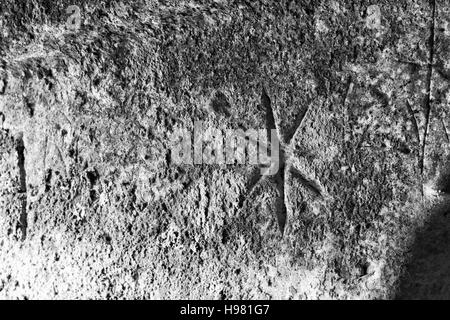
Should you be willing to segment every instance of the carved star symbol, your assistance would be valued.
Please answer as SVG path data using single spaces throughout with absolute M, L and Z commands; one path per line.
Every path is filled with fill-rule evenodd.
M 261 96 L 261 106 L 266 114 L 266 126 L 268 138 L 267 141 L 270 141 L 271 131 L 274 130 L 277 132 L 277 137 L 280 144 L 279 161 L 279 169 L 275 175 L 261 175 L 261 164 L 258 169 L 258 173 L 251 177 L 247 184 L 247 195 L 240 201 L 239 212 L 243 212 L 247 207 L 249 200 L 255 196 L 257 191 L 267 191 L 271 190 L 273 195 L 269 208 L 276 217 L 281 234 L 283 235 L 288 221 L 288 217 L 290 209 L 287 194 L 289 177 L 293 177 L 309 192 L 313 195 L 313 198 L 323 198 L 323 192 L 319 183 L 307 178 L 307 174 L 303 173 L 301 169 L 297 168 L 293 160 L 297 157 L 305 156 L 308 152 L 298 152 L 294 151 L 295 143 L 295 139 L 303 125 L 303 121 L 308 114 L 309 108 L 299 114 L 294 121 L 294 131 L 282 135 L 279 127 L 275 119 L 275 116 L 271 101 L 264 87 Z

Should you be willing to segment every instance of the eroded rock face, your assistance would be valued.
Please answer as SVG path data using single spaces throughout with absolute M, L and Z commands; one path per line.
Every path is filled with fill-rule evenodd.
M 386 298 L 395 297 L 416 230 L 435 212 L 429 209 L 449 192 L 448 177 L 449 109 L 448 81 L 449 5 L 443 1 L 384 1 L 375 6 L 366 1 L 259 1 L 246 5 L 230 1 L 107 1 L 34 1 L 23 4 L 7 0 L 0 10 L 0 292 L 1 298 L 146 298 L 249 299 Z M 171 160 L 171 134 L 181 128 L 192 130 L 196 121 L 218 129 L 276 129 L 284 158 L 277 176 L 262 177 L 258 165 L 175 165 Z M 66 23 L 74 11 L 65 12 L 71 4 L 80 7 L 80 28 Z

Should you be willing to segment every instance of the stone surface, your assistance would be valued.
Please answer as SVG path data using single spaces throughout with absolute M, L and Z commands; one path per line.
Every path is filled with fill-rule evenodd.
M 404 297 L 412 286 L 421 297 L 450 297 L 448 286 L 430 289 L 442 280 L 449 254 L 445 242 L 449 164 L 449 6 L 446 1 L 341 1 L 201 1 L 138 1 L 36 0 L 23 2 L 5 0 L 0 9 L 0 298 L 47 298 L 326 299 Z M 182 127 L 191 130 L 200 119 L 206 125 L 221 129 L 277 129 L 286 160 L 277 177 L 261 178 L 258 166 L 175 165 L 170 158 L 171 133 Z M 80 28 L 71 20 L 75 11 L 65 12 L 72 4 L 80 7 Z M 432 262 L 422 253 L 430 247 L 440 249 Z M 435 261 L 439 270 L 426 269 Z

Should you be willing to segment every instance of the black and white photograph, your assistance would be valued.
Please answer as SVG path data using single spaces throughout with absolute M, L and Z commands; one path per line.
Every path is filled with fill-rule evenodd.
M 202 319 L 238 315 L 261 319 L 278 314 L 270 303 L 328 300 L 450 300 L 450 0 L 0 0 L 0 300 L 111 300 L 180 301 L 167 309 L 182 320 L 192 316 Z

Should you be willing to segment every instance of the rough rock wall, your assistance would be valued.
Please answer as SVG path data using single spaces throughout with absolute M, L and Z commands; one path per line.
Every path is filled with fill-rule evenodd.
M 199 0 L 175 1 L 1 0 L 0 19 L 0 298 L 132 298 L 245 299 L 393 298 L 418 285 L 422 276 L 439 283 L 441 278 L 408 267 L 417 233 L 430 218 L 446 223 L 446 207 L 432 208 L 446 199 L 448 175 L 449 81 L 450 4 L 444 0 L 324 1 L 209 1 Z M 221 129 L 254 128 L 277 129 L 283 156 L 279 173 L 273 177 L 261 176 L 258 165 L 175 165 L 171 159 L 171 134 L 180 128 L 192 129 L 200 119 L 206 125 Z M 75 29 L 67 26 L 69 5 L 80 7 L 81 25 Z M 440 288 L 443 295 L 449 295 L 450 288 Z

